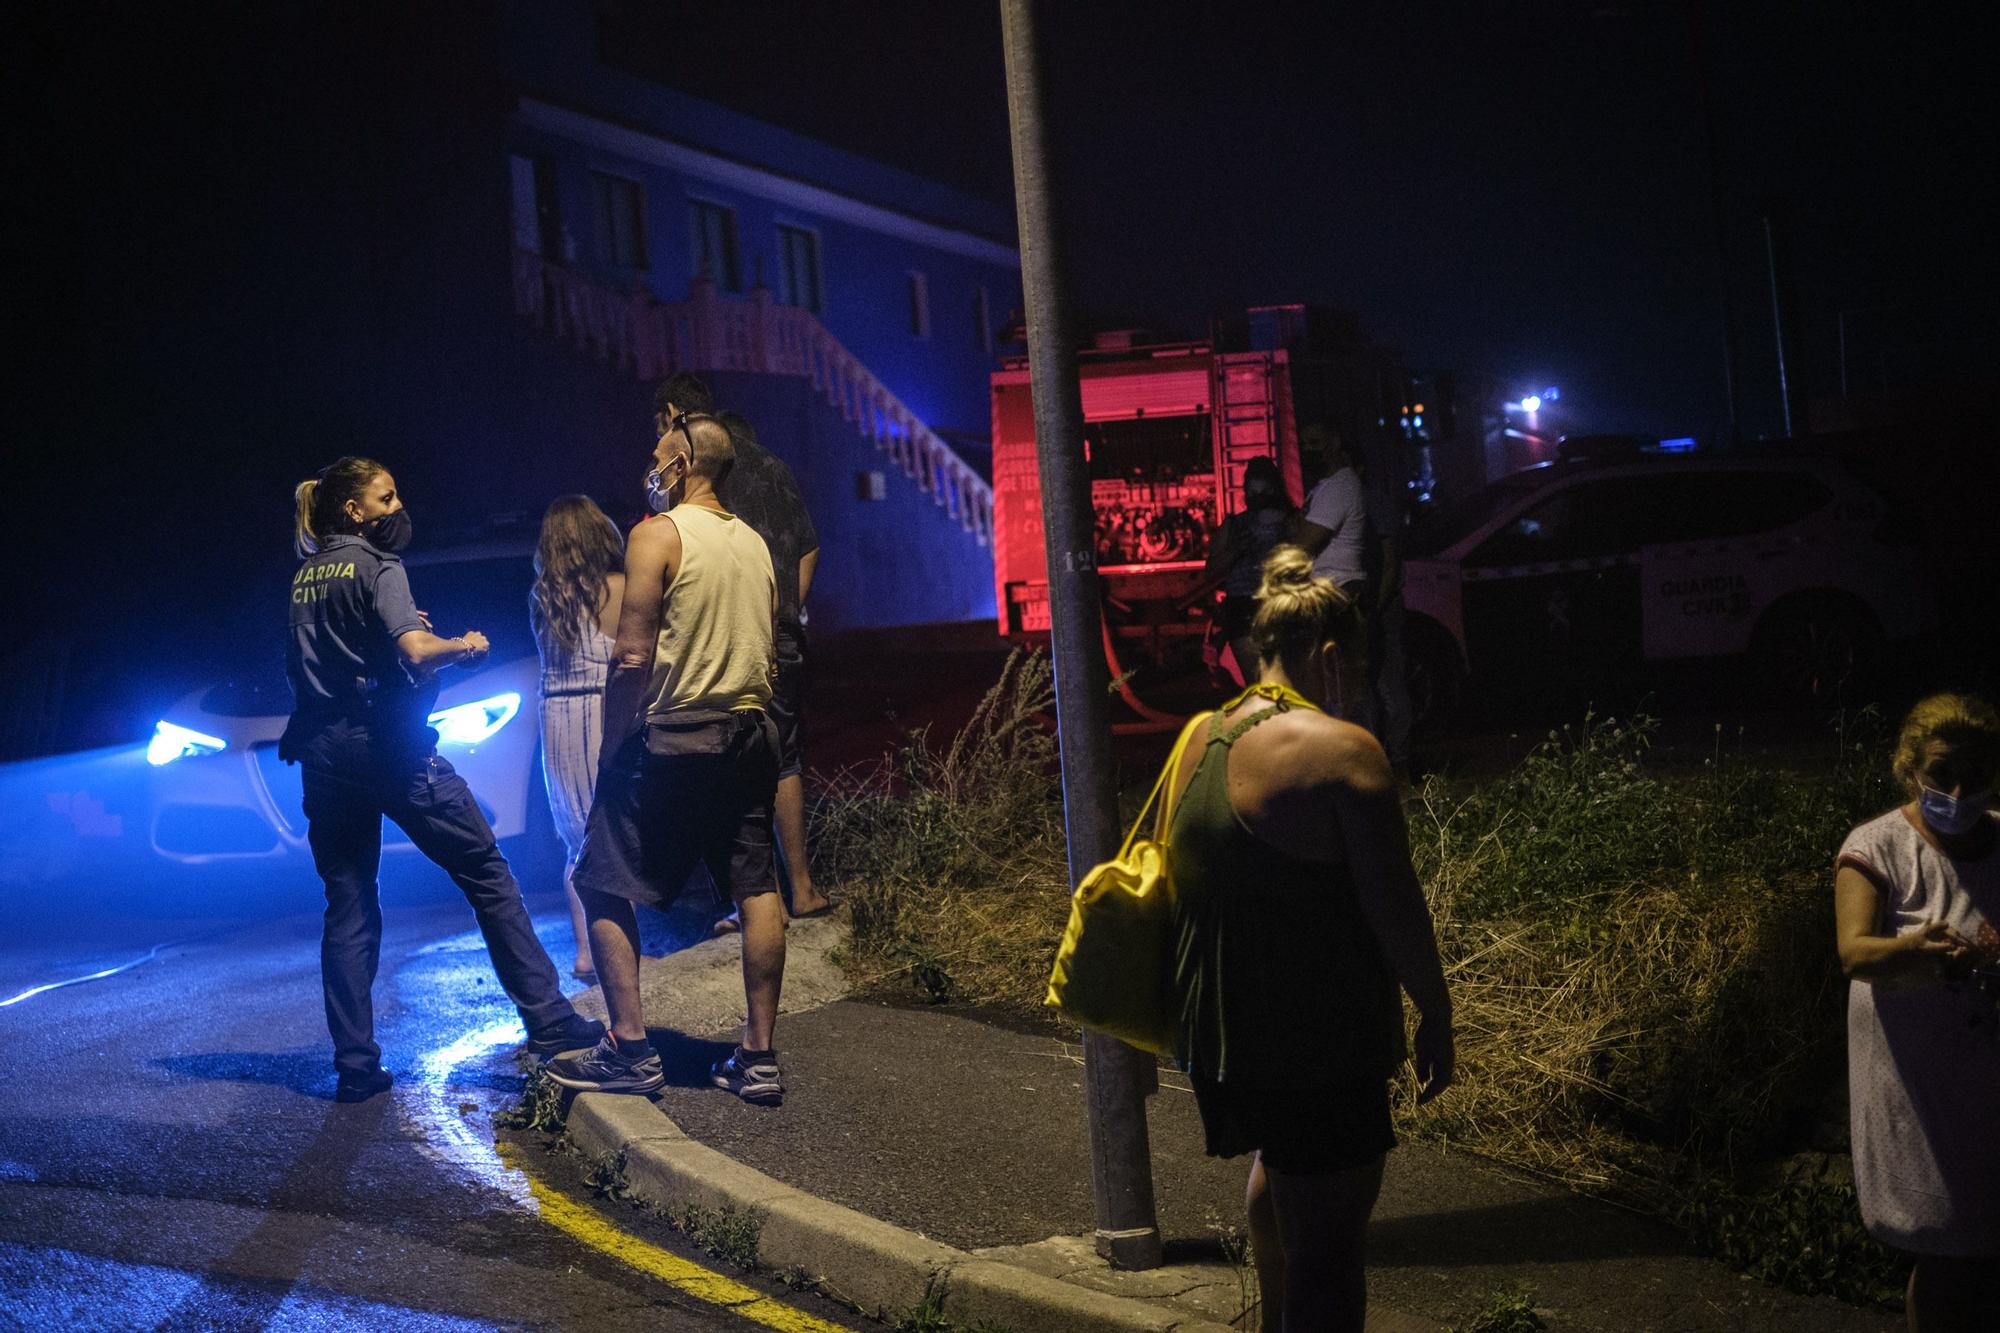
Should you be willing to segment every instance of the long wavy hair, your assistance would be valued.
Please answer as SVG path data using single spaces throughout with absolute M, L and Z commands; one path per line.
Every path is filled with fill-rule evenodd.
M 624 541 L 616 525 L 587 495 L 568 495 L 556 499 L 545 513 L 533 562 L 536 575 L 530 598 L 531 623 L 538 643 L 558 645 L 565 653 L 576 654 L 583 640 L 586 622 L 595 618 L 606 588 L 608 576 L 623 570 Z

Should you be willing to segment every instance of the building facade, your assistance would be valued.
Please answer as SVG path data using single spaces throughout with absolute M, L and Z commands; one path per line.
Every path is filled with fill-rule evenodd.
M 607 64 L 590 6 L 563 0 L 504 7 L 501 60 L 511 89 L 503 160 L 491 164 L 506 183 L 516 317 L 562 348 L 584 375 L 589 360 L 642 382 L 682 369 L 727 379 L 727 407 L 743 412 L 811 487 L 807 497 L 827 541 L 811 609 L 817 624 L 848 629 L 992 616 L 988 466 L 989 386 L 999 328 L 1022 305 L 1010 210 L 685 95 Z

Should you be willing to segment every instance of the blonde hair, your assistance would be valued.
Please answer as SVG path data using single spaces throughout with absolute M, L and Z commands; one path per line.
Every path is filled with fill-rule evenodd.
M 551 640 L 569 655 L 579 651 L 586 619 L 594 618 L 610 574 L 623 569 L 624 540 L 616 525 L 589 497 L 580 494 L 558 497 L 545 513 L 533 562 L 536 578 L 530 597 L 530 621 L 538 643 L 546 646 Z
M 1918 777 L 1931 743 L 1941 741 L 1956 748 L 1984 751 L 1990 763 L 2000 764 L 2000 714 L 1993 705 L 1977 695 L 1941 692 L 1921 700 L 1909 711 L 1899 734 L 1892 761 L 1892 773 L 1912 794 L 1918 789 Z
M 1316 648 L 1330 638 L 1345 645 L 1357 630 L 1355 603 L 1330 579 L 1314 576 L 1311 556 L 1298 545 L 1280 545 L 1264 560 L 1251 632 L 1261 657 L 1268 662 L 1292 651 Z
M 348 455 L 342 457 L 294 488 L 294 550 L 302 558 L 318 553 L 325 538 L 343 527 L 345 504 L 360 494 L 385 469 L 380 463 L 365 457 Z

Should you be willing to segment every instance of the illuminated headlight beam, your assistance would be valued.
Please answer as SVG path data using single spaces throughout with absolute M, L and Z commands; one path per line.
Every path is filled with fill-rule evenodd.
M 467 746 L 477 745 L 489 738 L 514 718 L 520 711 L 521 697 L 518 693 L 509 692 L 440 710 L 429 715 L 428 721 L 438 732 L 440 744 Z
M 223 752 L 227 747 L 227 741 L 162 720 L 157 722 L 155 731 L 146 748 L 146 758 L 152 766 L 163 766 L 185 757 Z

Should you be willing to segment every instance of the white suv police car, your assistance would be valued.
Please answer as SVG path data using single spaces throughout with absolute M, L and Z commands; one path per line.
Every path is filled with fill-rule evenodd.
M 1792 456 L 1689 458 L 1633 454 L 1619 461 L 1556 462 L 1505 477 L 1413 540 L 1406 566 L 1407 646 L 1414 708 L 1434 719 L 1450 711 L 1466 678 L 1515 684 L 1534 678 L 1590 685 L 1625 667 L 1686 659 L 1748 657 L 1767 696 L 1818 704 L 1839 697 L 1876 659 L 1883 645 L 1931 632 L 1937 626 L 1917 544 L 1902 534 L 1885 501 L 1833 459 Z

